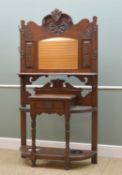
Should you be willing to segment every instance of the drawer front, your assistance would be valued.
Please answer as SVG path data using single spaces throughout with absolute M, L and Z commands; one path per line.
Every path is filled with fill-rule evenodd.
M 51 113 L 64 113 L 64 103 L 63 102 L 55 101 L 40 101 L 36 102 L 35 108 L 36 106 L 36 111 L 40 112 Z

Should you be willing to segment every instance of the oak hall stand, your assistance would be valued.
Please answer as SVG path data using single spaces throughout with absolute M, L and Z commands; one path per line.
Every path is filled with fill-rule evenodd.
M 87 19 L 83 19 L 77 24 L 73 24 L 72 20 L 70 16 L 56 9 L 51 14 L 44 17 L 41 26 L 31 21 L 25 24 L 25 21 L 21 21 L 20 35 L 21 35 L 20 51 L 21 59 L 21 67 L 19 75 L 21 84 L 21 105 L 20 109 L 21 115 L 21 156 L 24 158 L 30 158 L 32 162 L 32 166 L 36 166 L 36 159 L 64 160 L 66 169 L 70 169 L 70 162 L 82 160 L 90 158 L 92 163 L 97 163 L 97 75 L 97 30 L 96 17 L 93 17 L 93 21 L 91 22 Z M 42 113 L 56 113 L 65 119 L 65 148 L 54 148 L 40 147 L 36 146 L 36 119 L 37 115 Z M 77 113 L 85 113 L 90 112 L 92 117 L 91 128 L 91 150 L 79 150 L 70 148 L 70 118 L 74 116 Z M 27 85 L 31 85 L 38 79 L 43 76 L 47 77 L 51 75 L 65 75 L 68 77 L 72 76 L 75 77 L 86 85 L 91 86 L 91 91 L 84 97 L 82 94 L 83 89 L 75 87 L 63 80 L 57 79 L 52 80 L 41 87 L 34 88 L 34 94 L 31 94 L 28 90 Z M 32 145 L 28 146 L 26 142 L 27 141 L 26 134 L 26 123 L 27 113 L 30 113 Z

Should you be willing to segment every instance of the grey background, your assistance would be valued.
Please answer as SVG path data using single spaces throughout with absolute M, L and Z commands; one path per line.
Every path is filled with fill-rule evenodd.
M 20 25 L 20 20 L 23 19 L 26 21 L 32 20 L 40 24 L 43 17 L 51 12 L 56 8 L 58 8 L 62 11 L 71 15 L 73 19 L 74 23 L 76 23 L 83 18 L 88 18 L 91 20 L 94 15 L 98 17 L 99 33 L 99 85 L 106 86 L 122 86 L 122 77 L 121 79 L 122 71 L 122 46 L 121 42 L 122 34 L 122 10 L 121 12 L 122 0 L 111 0 L 105 1 L 91 0 L 93 1 L 85 0 L 86 1 L 78 0 L 76 1 L 72 0 L 68 1 L 64 0 L 58 0 L 60 1 L 53 0 L 49 1 L 47 0 L 43 1 L 37 0 L 36 1 L 30 0 L 13 0 L 9 1 L 5 0 L 0 2 L 0 85 L 14 85 L 19 84 L 19 79 L 17 74 L 19 73 L 19 54 L 18 50 L 19 44 L 19 34 L 18 25 Z M 122 145 L 122 137 L 121 139 L 122 129 L 121 125 L 122 123 L 122 90 L 99 90 L 99 135 L 98 139 L 100 144 Z M 20 129 L 19 122 L 20 124 L 19 103 L 19 88 L 0 88 L 0 137 L 9 137 L 16 138 L 20 137 Z M 38 117 L 38 129 L 37 138 L 42 139 L 51 140 L 63 140 L 64 135 L 64 124 L 63 117 L 58 117 L 55 115 L 43 115 L 42 117 Z M 77 116 L 72 116 L 71 127 L 71 137 L 73 141 L 90 142 L 90 116 L 89 114 L 81 116 L 77 114 Z M 28 134 L 29 132 L 29 117 L 28 115 Z M 76 84 L 78 83 L 74 80 L 72 80 Z

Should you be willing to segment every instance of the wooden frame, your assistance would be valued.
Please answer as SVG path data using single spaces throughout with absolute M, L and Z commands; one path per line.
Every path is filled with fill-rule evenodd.
M 62 14 L 59 10 L 55 10 L 54 14 L 46 16 L 43 20 L 42 26 L 40 26 L 33 22 L 29 22 L 25 25 L 25 21 L 21 21 L 21 30 L 20 28 L 21 36 L 21 50 L 20 48 L 22 61 L 21 62 L 21 72 L 29 72 L 27 73 L 36 72 L 88 72 L 96 72 L 97 70 L 97 65 L 96 67 L 97 61 L 97 30 L 96 17 L 94 17 L 92 22 L 88 22 L 90 21 L 86 19 L 81 20 L 78 24 L 73 24 L 71 17 L 65 14 Z M 45 69 L 47 70 L 42 69 L 38 69 L 38 54 L 39 56 L 38 42 L 39 42 L 46 39 L 52 39 L 57 37 L 62 38 L 67 38 L 76 39 L 78 42 L 78 68 L 74 69 L 59 69 Z
M 20 109 L 21 113 L 21 147 L 22 157 L 28 157 L 32 160 L 32 164 L 34 167 L 36 163 L 36 159 L 40 158 L 57 160 L 64 160 L 66 169 L 69 169 L 71 161 L 83 160 L 84 159 L 91 158 L 92 163 L 97 163 L 97 83 L 97 79 L 98 75 L 97 70 L 97 18 L 93 16 L 93 21 L 91 22 L 87 19 L 83 19 L 77 24 L 73 24 L 71 17 L 67 15 L 56 9 L 51 14 L 44 17 L 41 26 L 31 21 L 26 24 L 25 25 L 25 21 L 21 21 L 20 36 L 21 40 L 20 45 L 21 65 L 20 69 L 21 97 L 21 105 Z M 65 149 L 39 148 L 38 149 L 35 143 L 36 137 L 36 115 L 44 112 L 47 113 L 56 113 L 60 115 L 64 115 L 65 121 L 65 141 L 66 145 Z M 91 124 L 91 150 L 84 151 L 71 149 L 69 145 L 70 141 L 70 122 L 71 114 L 76 113 L 82 113 L 85 112 L 91 112 L 92 121 Z M 57 79 L 47 83 L 43 87 L 34 89 L 34 95 L 29 93 L 26 85 L 32 84 L 39 78 L 43 76 L 47 77 L 51 75 L 65 75 L 68 77 L 73 76 L 75 77 L 86 85 L 91 85 L 91 91 L 84 97 L 82 94 L 82 89 L 78 89 L 74 87 L 70 84 L 62 80 Z M 27 112 L 30 112 L 31 124 L 32 145 L 28 146 L 26 142 L 27 138 L 26 133 L 26 118 Z M 47 41 L 51 41 L 55 39 L 61 39 L 62 42 L 53 43 L 49 44 Z M 60 55 L 58 57 L 58 51 L 61 51 Z M 51 59 L 50 64 L 48 64 L 49 59 Z M 42 43 L 46 41 L 46 44 Z M 67 62 L 67 58 L 69 59 Z

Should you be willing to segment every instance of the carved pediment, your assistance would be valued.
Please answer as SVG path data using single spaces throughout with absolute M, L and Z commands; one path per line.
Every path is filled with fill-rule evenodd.
M 73 24 L 72 19 L 69 15 L 63 13 L 57 9 L 55 9 L 51 14 L 46 16 L 46 17 L 43 18 L 42 24 L 45 28 L 47 32 L 55 34 L 60 34 L 64 32 Z

